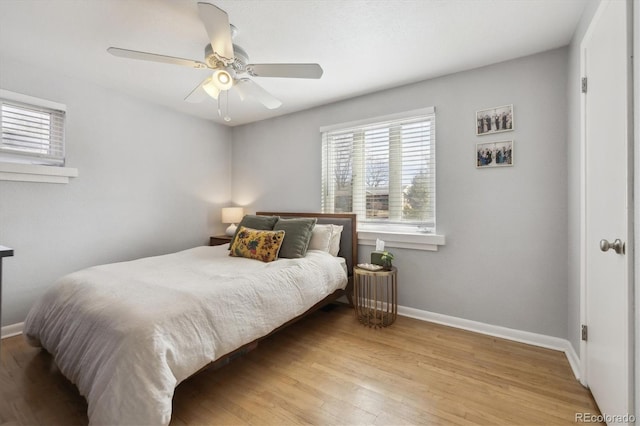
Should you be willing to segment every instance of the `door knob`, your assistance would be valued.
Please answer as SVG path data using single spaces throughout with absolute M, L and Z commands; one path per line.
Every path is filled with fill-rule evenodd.
M 612 249 L 618 254 L 624 254 L 625 252 L 625 243 L 623 243 L 620 239 L 616 239 L 613 243 L 611 243 L 605 239 L 600 240 L 600 247 L 601 251 L 605 252 L 611 249 Z

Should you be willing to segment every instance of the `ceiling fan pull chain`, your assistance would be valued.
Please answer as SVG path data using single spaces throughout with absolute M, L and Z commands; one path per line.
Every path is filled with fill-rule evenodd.
M 230 116 L 229 115 L 229 109 L 228 96 L 229 90 L 225 91 L 226 112 L 226 113 L 223 119 L 224 119 L 225 122 L 230 122 L 231 120 Z

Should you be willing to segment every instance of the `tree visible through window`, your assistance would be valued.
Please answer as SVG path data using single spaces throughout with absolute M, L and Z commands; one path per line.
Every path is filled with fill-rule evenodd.
M 369 120 L 363 124 L 335 126 L 323 131 L 323 168 L 322 208 L 325 213 L 354 212 L 358 214 L 358 220 L 366 227 L 390 230 L 435 232 L 435 115 L 432 107 L 389 120 Z

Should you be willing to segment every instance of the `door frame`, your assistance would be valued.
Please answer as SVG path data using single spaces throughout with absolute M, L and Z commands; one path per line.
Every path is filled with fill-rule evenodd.
M 640 195 L 640 176 L 636 176 L 634 172 L 635 155 L 638 155 L 638 165 L 640 161 L 640 149 L 634 151 L 634 127 L 640 120 L 634 123 L 634 96 L 628 96 L 628 116 L 629 130 L 627 135 L 628 163 L 627 189 L 628 209 L 627 237 L 626 246 L 627 250 L 628 284 L 633 293 L 629 295 L 629 358 L 631 362 L 632 378 L 629 383 L 630 387 L 631 402 L 636 404 L 631 410 L 636 411 L 640 408 L 638 400 L 640 392 L 636 392 L 640 383 L 640 371 L 636 368 L 640 363 L 640 326 L 637 330 L 633 322 L 640 320 L 640 309 L 634 309 L 634 301 L 640 301 L 639 287 L 635 276 L 634 265 L 637 261 L 636 257 L 635 234 L 634 220 L 636 213 L 634 196 L 637 187 Z M 580 324 L 588 324 L 586 276 L 587 267 L 586 242 L 586 197 L 587 193 L 586 180 L 586 96 L 581 93 L 580 98 Z M 605 7 L 611 0 L 601 0 L 580 44 L 580 80 L 586 75 L 585 43 L 592 35 L 595 25 L 601 17 Z M 632 54 L 634 49 L 639 49 L 633 43 L 633 34 L 636 30 L 633 25 L 634 19 L 638 22 L 637 12 L 633 10 L 633 2 L 627 0 L 627 19 L 630 30 L 627 34 L 628 46 L 628 55 Z M 580 383 L 588 387 L 587 378 L 588 364 L 586 355 L 587 351 L 586 342 L 580 339 Z M 632 93 L 637 93 L 637 89 L 633 83 L 633 64 L 629 60 L 628 83 Z M 639 185 L 634 185 L 635 179 L 639 179 Z
M 633 15 L 632 37 L 633 61 L 633 86 L 632 90 L 633 96 L 633 113 L 634 117 L 633 121 L 634 143 L 634 165 L 640 165 L 640 64 L 636 61 L 640 56 L 640 7 L 636 5 L 632 2 L 632 8 L 631 15 Z M 635 395 L 635 410 L 636 424 L 640 424 L 640 326 L 636 326 L 635 333 L 635 380 L 634 385 Z M 640 226 L 636 226 L 633 231 L 635 240 L 634 246 L 635 252 L 634 260 L 635 270 L 640 271 Z M 640 277 L 635 277 L 635 284 L 634 288 L 635 294 L 635 309 L 634 324 L 640 324 Z M 634 200 L 640 200 L 640 173 L 634 172 Z M 634 215 L 635 223 L 640 224 L 640 209 L 634 209 Z

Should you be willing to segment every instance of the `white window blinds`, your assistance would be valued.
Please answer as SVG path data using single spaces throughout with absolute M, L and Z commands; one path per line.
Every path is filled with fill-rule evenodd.
M 363 229 L 369 228 L 392 231 L 421 232 L 435 232 L 435 108 L 426 109 L 355 123 L 333 126 L 322 129 L 322 210 L 329 213 L 355 212 Z
M 65 113 L 64 109 L 58 109 L 1 98 L 0 103 L 0 129 L 1 133 L 0 150 L 0 161 L 63 166 L 65 161 L 64 142 L 64 133 Z

